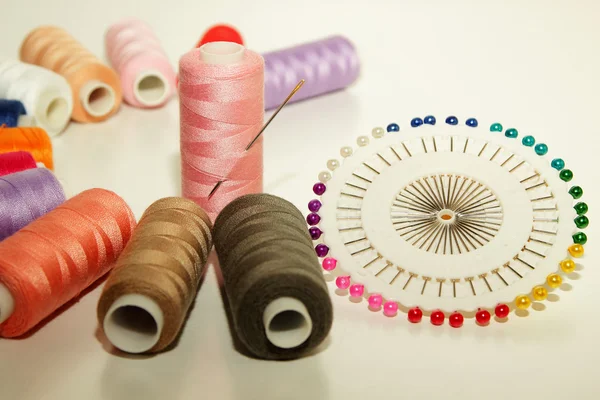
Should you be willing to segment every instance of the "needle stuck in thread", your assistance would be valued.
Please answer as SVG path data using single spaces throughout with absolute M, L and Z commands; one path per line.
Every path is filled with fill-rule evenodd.
M 254 144 L 259 138 L 273 120 L 294 95 L 303 85 L 306 82 L 303 78 L 290 93 L 281 105 L 277 109 L 269 119 L 258 133 L 246 147 L 244 151 L 248 151 Z M 220 180 L 213 188 L 207 197 L 210 199 L 222 184 L 225 180 Z

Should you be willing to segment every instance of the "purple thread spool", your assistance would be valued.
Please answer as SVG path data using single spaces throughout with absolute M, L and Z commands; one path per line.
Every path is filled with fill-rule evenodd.
M 44 168 L 36 168 L 0 177 L 0 241 L 13 234 L 34 220 L 52 210 L 65 201 L 65 194 L 60 184 L 52 172 Z
M 354 82 L 359 75 L 360 65 L 358 57 L 353 45 L 349 40 L 341 36 L 334 36 L 325 39 L 281 50 L 263 54 L 265 62 L 265 110 L 273 109 L 279 106 L 302 78 L 306 80 L 303 87 L 289 102 L 295 102 L 345 88 Z

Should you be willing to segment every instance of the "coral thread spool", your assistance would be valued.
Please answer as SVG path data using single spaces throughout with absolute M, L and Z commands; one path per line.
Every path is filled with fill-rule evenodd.
M 106 52 L 111 63 L 118 73 L 122 84 L 124 101 L 135 107 L 146 108 L 163 106 L 173 96 L 175 85 L 175 72 L 158 39 L 149 25 L 138 19 L 126 19 L 111 26 L 105 36 L 105 42 Z
M 14 60 L 8 60 L 0 63 L 0 97 L 21 101 L 27 113 L 33 120 L 29 126 L 38 126 L 45 130 L 49 135 L 54 136 L 63 131 L 71 118 L 73 103 L 71 89 L 65 78 L 54 72 L 36 65 L 29 64 Z M 24 121 L 18 126 L 27 126 Z
M 28 127 L 4 128 L 0 127 L 0 154 L 18 151 L 25 151 L 30 153 L 38 163 L 43 163 L 46 168 L 53 169 L 52 143 L 46 132 L 42 128 L 34 127 Z
M 16 337 L 24 334 L 63 305 L 74 298 L 108 272 L 128 241 L 135 224 L 135 218 L 126 203 L 114 193 L 101 189 L 91 189 L 76 196 L 0 243 L 0 337 Z
M 29 33 L 23 42 L 20 51 L 20 57 L 22 61 L 38 65 L 51 70 L 65 77 L 71 87 L 73 98 L 78 100 L 74 102 L 72 118 L 79 122 L 98 122 L 106 119 L 117 111 L 122 100 L 121 86 L 117 73 L 111 68 L 104 64 L 67 32 L 61 28 L 50 26 L 41 26 Z
M 262 192 L 263 161 L 262 156 L 262 137 L 246 152 L 246 148 L 262 128 L 264 113 L 263 100 L 264 64 L 260 56 L 235 43 L 225 42 L 211 42 L 189 52 L 182 57 L 179 64 L 180 122 L 182 170 L 182 195 L 197 202 L 213 220 L 221 209 L 232 200 L 245 194 Z M 209 194 L 219 182 L 223 182 L 210 199 Z

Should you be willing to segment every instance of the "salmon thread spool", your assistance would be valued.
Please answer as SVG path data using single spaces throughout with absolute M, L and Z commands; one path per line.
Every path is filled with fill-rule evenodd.
M 155 352 L 163 350 L 173 342 L 181 330 L 186 316 L 194 298 L 212 246 L 211 223 L 206 213 L 191 200 L 179 198 L 165 198 L 155 202 L 146 210 L 133 234 L 132 238 L 121 255 L 104 288 L 98 304 L 98 321 L 110 342 L 117 348 L 130 353 Z
M 128 241 L 135 226 L 135 218 L 125 201 L 112 192 L 101 189 L 91 189 L 77 195 L 0 243 L 0 336 L 9 338 L 23 335 L 63 305 L 77 296 L 109 271 Z
M 61 133 L 66 127 L 71 118 L 73 107 L 73 101 L 71 89 L 65 78 L 54 72 L 42 67 L 14 60 L 8 60 L 0 63 L 0 97 L 22 101 L 27 114 L 34 119 L 29 125 L 19 124 L 19 126 L 37 126 L 43 128 L 50 136 L 55 136 Z
M 43 163 L 45 167 L 52 170 L 54 168 L 53 161 L 52 143 L 48 135 L 42 128 L 36 127 L 22 127 L 8 128 L 0 127 L 0 154 L 18 151 L 24 151 L 30 153 L 37 163 Z
M 118 73 L 122 84 L 123 97 L 126 102 L 134 107 L 147 108 L 162 106 L 170 99 L 174 92 L 175 84 L 175 72 L 158 39 L 149 25 L 138 19 L 127 19 L 111 26 L 107 31 L 105 38 L 106 53 L 111 63 Z
M 20 51 L 20 57 L 22 61 L 41 66 L 62 75 L 68 82 L 71 87 L 73 98 L 78 100 L 74 102 L 72 117 L 76 122 L 97 122 L 105 120 L 117 111 L 122 100 L 122 92 L 118 75 L 113 69 L 102 63 L 80 43 L 69 34 L 61 28 L 50 26 L 41 26 L 30 32 L 23 42 Z
M 261 129 L 264 116 L 264 62 L 260 56 L 238 44 L 229 42 L 211 42 L 189 52 L 182 57 L 179 64 L 180 121 L 182 176 L 182 191 L 185 198 L 191 199 L 201 206 L 213 220 L 222 208 L 232 200 L 244 194 L 261 192 L 263 168 L 262 137 L 246 152 L 246 147 Z M 215 195 L 209 198 L 211 191 L 219 181 L 224 181 Z

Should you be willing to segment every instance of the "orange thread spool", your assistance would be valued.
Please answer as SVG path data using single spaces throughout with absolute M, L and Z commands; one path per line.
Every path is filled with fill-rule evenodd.
M 44 164 L 46 168 L 53 170 L 52 142 L 44 129 L 37 127 L 18 127 L 10 128 L 0 127 L 0 153 L 5 153 L 19 151 L 23 151 L 31 153 L 36 162 L 40 162 Z
M 120 81 L 116 72 L 111 68 L 104 64 L 68 33 L 61 28 L 49 26 L 41 26 L 30 32 L 23 42 L 20 51 L 20 57 L 22 61 L 47 68 L 63 76 L 69 83 L 72 90 L 74 102 L 72 118 L 79 122 L 96 122 L 104 120 L 117 111 L 121 103 L 122 97 Z
M 112 192 L 101 189 L 90 189 L 72 198 L 52 211 L 23 228 L 15 234 L 0 243 L 0 319 L 0 337 L 16 337 L 24 334 L 63 305 L 74 298 L 109 271 L 129 240 L 135 227 L 135 217 L 124 200 Z

